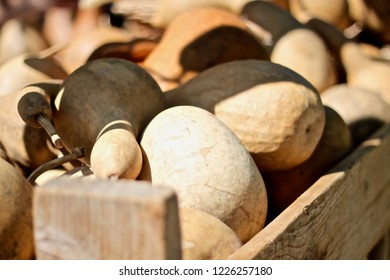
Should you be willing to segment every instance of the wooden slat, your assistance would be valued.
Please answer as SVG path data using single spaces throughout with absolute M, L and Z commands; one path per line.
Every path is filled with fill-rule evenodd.
M 36 245 L 36 259 L 181 259 L 181 253 L 177 201 L 175 193 L 170 189 L 162 187 L 155 187 L 146 182 L 121 180 L 116 182 L 79 179 L 71 178 L 61 178 L 36 188 L 34 194 L 34 230 Z
M 368 254 L 371 250 L 386 233 L 390 226 L 390 126 L 386 126 L 364 143 L 346 159 L 321 178 L 282 213 L 246 244 L 230 256 L 230 259 L 366 259 Z

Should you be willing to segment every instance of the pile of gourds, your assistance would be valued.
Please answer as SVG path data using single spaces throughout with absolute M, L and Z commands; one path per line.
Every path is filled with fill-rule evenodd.
M 215 237 L 205 242 L 191 240 L 198 246 L 183 250 L 185 259 L 225 258 L 257 233 L 317 180 L 379 127 L 390 121 L 390 63 L 389 58 L 390 30 L 386 29 L 390 16 L 388 1 L 339 0 L 307 1 L 292 0 L 276 1 L 223 0 L 87 1 L 80 0 L 77 7 L 52 7 L 35 16 L 10 19 L 1 26 L 0 45 L 0 259 L 34 259 L 32 200 L 34 189 L 61 176 L 89 177 L 95 180 L 141 180 L 172 187 L 177 193 L 184 240 L 206 237 L 190 233 L 208 229 L 215 225 Z

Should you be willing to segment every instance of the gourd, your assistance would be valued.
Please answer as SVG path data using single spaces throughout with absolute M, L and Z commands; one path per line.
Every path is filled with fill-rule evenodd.
M 78 147 L 84 148 L 85 156 L 79 160 L 86 164 L 91 164 L 91 168 L 97 177 L 102 178 L 118 177 L 135 178 L 139 173 L 142 163 L 142 155 L 137 140 L 142 130 L 153 117 L 165 108 L 164 99 L 161 91 L 157 84 L 148 73 L 136 64 L 122 59 L 112 58 L 92 60 L 76 70 L 65 79 L 58 94 L 54 100 L 53 117 L 53 123 L 56 128 L 65 148 L 70 151 Z
M 33 227 L 32 212 L 32 201 L 33 191 L 32 187 L 18 170 L 8 162 L 0 158 L 0 249 L 0 259 L 32 259 L 34 255 Z
M 248 58 L 269 60 L 269 56 L 265 49 L 249 31 L 238 15 L 219 8 L 211 7 L 198 7 L 182 13 L 175 18 L 169 25 L 165 31 L 159 43 L 146 58 L 142 64 L 157 80 L 165 80 L 180 83 L 209 68 L 220 63 L 240 59 L 248 59 Z M 164 91 L 172 88 L 163 88 Z
M 140 143 L 145 155 L 145 163 L 138 180 L 148 180 L 157 185 L 166 185 L 172 187 L 177 193 L 180 208 L 195 208 L 206 212 L 218 218 L 232 229 L 239 237 L 241 241 L 245 242 L 255 235 L 264 226 L 267 210 L 267 197 L 262 177 L 249 153 L 234 133 L 223 123 L 212 114 L 203 109 L 193 106 L 178 106 L 163 111 L 152 119 L 143 132 Z
M 267 192 L 269 199 L 269 212 L 268 219 L 271 220 L 281 213 L 286 208 L 321 177 L 346 156 L 353 149 L 353 144 L 351 134 L 348 126 L 340 115 L 330 107 L 324 106 L 326 116 L 326 120 L 324 130 L 319 142 L 311 156 L 305 161 L 297 166 L 287 170 L 271 172 L 261 172 L 267 188 Z
M 242 246 L 242 242 L 234 232 L 234 231 L 217 218 L 203 211 L 192 208 L 179 208 L 179 214 L 181 233 L 181 239 L 183 260 L 222 260 L 227 258 L 231 254 Z
M 351 132 L 352 141 L 355 147 L 368 137 L 373 132 L 383 125 L 390 122 L 390 106 L 379 96 L 373 92 L 362 88 L 345 84 L 338 84 L 321 93 L 321 97 L 323 104 L 337 111 L 346 123 Z

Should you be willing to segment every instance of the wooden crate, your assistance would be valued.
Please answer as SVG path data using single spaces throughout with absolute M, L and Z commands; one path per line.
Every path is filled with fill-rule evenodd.
M 348 157 L 322 177 L 276 218 L 246 244 L 230 256 L 230 259 L 365 259 L 369 257 L 378 258 L 389 258 L 390 206 L 390 126 L 386 125 L 366 141 Z
M 390 240 L 390 124 L 378 131 L 344 160 L 323 176 L 284 211 L 255 236 L 229 257 L 229 259 L 348 259 L 389 258 Z M 36 221 L 37 251 L 41 257 L 62 259 L 67 258 L 124 258 L 131 259 L 180 258 L 180 241 L 176 203 L 172 193 L 162 190 L 160 194 L 156 191 L 150 190 L 153 195 L 138 191 L 128 194 L 111 192 L 111 196 L 101 195 L 104 183 L 99 183 L 99 188 L 86 184 L 91 190 L 81 191 L 82 184 L 61 190 L 49 189 L 36 192 L 41 193 L 40 198 L 44 203 L 36 204 L 35 213 L 42 212 Z M 110 219 L 110 215 L 122 224 L 129 223 L 117 232 L 106 228 L 115 224 Z M 80 234 L 80 223 L 71 224 L 71 220 L 78 219 L 79 211 L 86 213 L 81 220 L 85 231 Z M 110 222 L 103 222 L 90 213 L 92 208 L 99 212 L 101 217 Z M 123 207 L 132 214 L 130 222 L 122 217 Z M 81 252 L 81 256 L 68 251 L 70 249 Z M 68 207 L 64 210 L 57 205 L 62 203 Z M 127 242 L 122 240 L 130 236 L 131 240 Z M 92 237 L 86 237 L 90 231 Z M 160 248 L 155 253 L 153 248 Z

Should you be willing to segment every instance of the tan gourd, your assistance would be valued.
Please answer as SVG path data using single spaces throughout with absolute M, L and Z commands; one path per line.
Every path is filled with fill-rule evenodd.
M 47 43 L 40 32 L 35 28 L 24 22 L 20 19 L 17 18 L 6 21 L 1 27 L 0 36 L 0 64 L 8 60 L 13 57 L 26 53 L 36 53 L 45 49 L 49 47 Z
M 179 215 L 181 232 L 182 260 L 224 260 L 231 254 L 242 246 L 242 242 L 233 231 L 233 230 L 214 216 L 202 211 L 192 208 L 179 208 Z
M 278 63 L 293 70 L 308 80 L 320 92 L 337 83 L 337 78 L 336 71 L 326 47 L 326 46 L 321 37 L 311 30 L 302 28 L 290 31 L 277 41 L 273 49 L 271 56 L 271 62 Z
M 265 1 L 251 1 L 244 6 L 241 12 L 241 15 L 257 34 L 259 29 L 264 31 L 262 32 L 269 35 L 259 35 L 259 37 L 263 36 L 260 40 L 269 45 L 270 59 L 272 62 L 280 64 L 289 68 L 301 75 L 320 91 L 336 83 L 336 70 L 334 66 L 325 44 L 320 36 L 306 27 L 296 19 L 286 10 L 273 3 Z
M 390 122 L 390 105 L 387 103 L 375 93 L 365 89 L 345 84 L 338 84 L 321 93 L 321 98 L 324 104 L 337 111 L 344 120 L 350 129 L 354 145 L 358 145 L 360 143 L 381 126 Z
M 353 146 L 351 135 L 348 126 L 342 118 L 336 111 L 329 107 L 325 106 L 326 120 L 324 131 L 316 148 L 308 160 L 297 166 L 288 170 L 272 172 L 262 172 L 263 177 L 267 188 L 267 192 L 269 199 L 269 212 L 268 219 L 271 220 L 281 213 L 285 209 L 297 198 L 305 191 L 319 178 L 350 152 Z
M 84 148 L 86 156 L 79 160 L 89 165 L 98 178 L 120 177 L 135 178 L 140 170 L 142 163 L 141 151 L 137 142 L 137 138 L 143 129 L 152 118 L 164 108 L 164 100 L 161 90 L 148 73 L 136 64 L 122 59 L 108 58 L 91 61 L 85 64 L 68 76 L 64 81 L 59 92 L 54 101 L 53 114 L 53 122 L 66 149 L 70 151 L 78 147 Z
M 32 197 L 33 191 L 32 187 L 18 170 L 13 166 L 4 160 L 0 158 L 0 249 L 0 259 L 6 260 L 19 259 L 32 259 L 34 255 L 34 251 L 32 215 Z
M 148 56 L 142 64 L 145 68 L 153 74 L 157 75 L 166 80 L 180 82 L 183 77 L 189 72 L 198 73 L 217 64 L 238 59 L 268 59 L 268 54 L 262 46 L 248 30 L 238 15 L 219 8 L 209 7 L 201 7 L 182 13 L 172 21 L 165 31 L 159 43 L 156 47 Z
M 268 61 L 247 60 L 224 63 L 205 71 L 186 83 L 175 89 L 165 93 L 168 106 L 185 105 L 191 105 L 203 108 L 213 113 L 228 126 L 239 138 L 252 155 L 260 170 L 278 170 L 291 168 L 303 162 L 310 156 L 318 142 L 323 130 L 325 119 L 324 110 L 317 90 L 301 76 L 290 69 Z
M 195 208 L 213 215 L 229 226 L 240 238 L 242 242 L 246 242 L 263 228 L 267 211 L 267 196 L 262 178 L 251 156 L 234 133 L 212 114 L 203 109 L 192 106 L 179 106 L 165 110 L 152 119 L 144 131 L 141 140 L 141 146 L 145 154 L 145 163 L 138 180 L 151 180 L 154 184 L 171 186 L 177 193 L 180 207 L 187 208 Z

